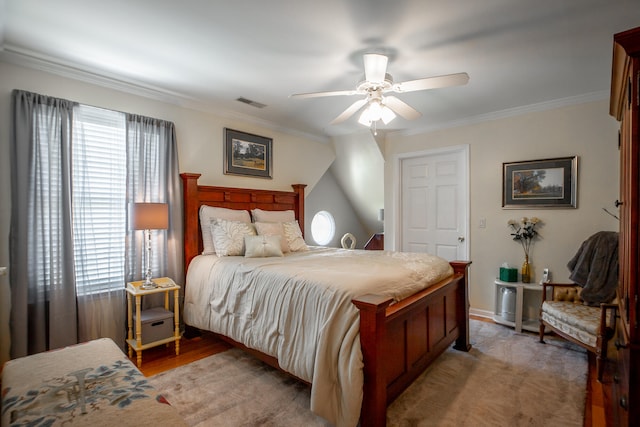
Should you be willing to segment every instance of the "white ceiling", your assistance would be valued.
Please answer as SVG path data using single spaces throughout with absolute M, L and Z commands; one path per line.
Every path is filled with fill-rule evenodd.
M 390 55 L 389 70 L 396 82 L 464 71 L 470 75 L 468 85 L 397 95 L 424 115 L 411 122 L 398 118 L 383 128 L 412 133 L 495 117 L 529 109 L 609 97 L 613 34 L 640 25 L 640 0 L 233 0 L 0 0 L 0 59 L 39 68 L 226 115 L 251 120 L 276 129 L 284 129 L 319 138 L 362 131 L 356 116 L 337 126 L 328 123 L 358 98 L 352 97 L 290 99 L 292 93 L 352 89 L 362 75 L 362 54 L 371 51 Z M 241 96 L 267 105 L 261 110 L 235 100 Z

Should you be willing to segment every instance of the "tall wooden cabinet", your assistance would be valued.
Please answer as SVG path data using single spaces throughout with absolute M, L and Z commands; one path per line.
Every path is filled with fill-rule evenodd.
M 640 339 L 638 282 L 640 255 L 639 235 L 640 177 L 640 114 L 640 27 L 628 31 L 616 34 L 614 41 L 610 113 L 620 122 L 620 193 L 618 203 L 620 216 L 619 279 L 618 293 L 619 307 L 614 357 L 616 364 L 613 375 L 612 384 L 613 415 L 616 426 L 626 426 L 635 425 L 640 419 Z

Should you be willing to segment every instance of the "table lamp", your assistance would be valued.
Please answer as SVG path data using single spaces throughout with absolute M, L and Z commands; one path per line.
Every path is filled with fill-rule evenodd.
M 144 230 L 147 235 L 147 266 L 145 276 L 145 280 L 141 286 L 144 289 L 152 289 L 158 286 L 152 279 L 151 262 L 151 230 L 156 229 L 168 229 L 168 204 L 164 203 L 134 203 L 133 228 L 136 230 Z

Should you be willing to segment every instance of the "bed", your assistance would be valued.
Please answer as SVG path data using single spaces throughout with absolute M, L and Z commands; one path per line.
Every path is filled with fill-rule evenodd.
M 356 425 L 359 419 L 362 426 L 384 426 L 386 422 L 386 407 L 434 360 L 452 344 L 457 350 L 466 351 L 470 350 L 468 318 L 468 288 L 467 273 L 470 261 L 451 261 L 447 267 L 450 271 L 423 290 L 405 292 L 399 297 L 383 292 L 375 294 L 360 291 L 349 302 L 348 307 L 357 314 L 350 327 L 345 325 L 346 335 L 353 341 L 355 327 L 356 351 L 349 358 L 353 364 L 350 371 L 337 372 L 337 378 L 342 382 L 347 372 L 362 372 L 361 390 L 355 397 L 358 403 L 357 411 L 333 417 L 319 411 L 321 415 L 337 425 Z M 210 296 L 200 294 L 201 279 L 194 279 L 196 267 L 208 262 L 202 254 L 203 246 L 199 211 L 202 205 L 236 210 L 293 211 L 302 231 L 304 228 L 304 184 L 295 184 L 292 191 L 258 190 L 198 185 L 199 174 L 182 173 L 185 223 L 184 254 L 186 275 L 184 316 L 187 326 L 208 329 L 209 321 L 200 320 L 204 312 L 194 307 L 196 301 L 207 300 Z M 324 392 L 331 393 L 326 384 L 316 384 L 318 376 L 308 375 L 303 368 L 300 372 L 282 367 L 289 364 L 282 356 L 287 356 L 286 352 L 272 352 L 232 330 L 222 338 L 312 385 L 312 410 L 314 410 L 314 393 L 319 401 Z M 340 257 L 357 256 L 363 262 L 384 263 L 390 257 L 399 256 L 387 251 L 359 251 L 337 250 Z M 235 259 L 243 266 L 239 276 L 254 276 L 254 266 L 266 261 Z M 278 275 L 283 273 L 270 258 L 266 263 L 271 267 L 269 282 L 289 282 L 289 278 L 278 279 Z M 296 254 L 284 258 L 298 260 L 299 266 L 292 276 L 304 275 L 302 258 L 308 254 Z M 345 283 L 356 278 L 343 274 L 340 281 Z M 323 255 L 323 249 L 309 250 L 310 255 Z M 367 260 L 376 252 L 377 261 Z M 253 286 L 258 287 L 261 281 L 255 280 Z M 216 270 L 222 264 L 216 259 Z M 215 267 L 204 267 L 212 273 Z M 322 306 L 318 311 L 323 313 L 327 310 Z M 353 393 L 343 393 L 348 397 Z

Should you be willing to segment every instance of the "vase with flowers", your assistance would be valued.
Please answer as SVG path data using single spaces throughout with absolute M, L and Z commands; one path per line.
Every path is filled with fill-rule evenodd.
M 524 217 L 518 222 L 514 220 L 509 220 L 508 224 L 513 231 L 511 235 L 514 241 L 519 241 L 523 248 L 525 256 L 525 260 L 522 266 L 521 273 L 521 281 L 524 283 L 528 283 L 532 280 L 531 269 L 531 265 L 529 262 L 529 258 L 532 241 L 538 234 L 534 227 L 542 221 L 536 217 L 529 218 Z

